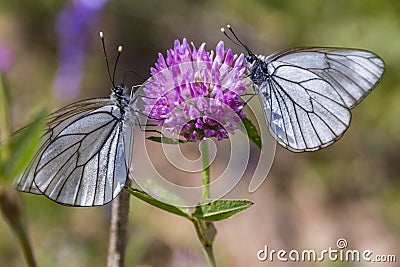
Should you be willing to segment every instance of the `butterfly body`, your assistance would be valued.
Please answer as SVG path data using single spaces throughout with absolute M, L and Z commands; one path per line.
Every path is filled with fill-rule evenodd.
M 340 138 L 349 126 L 351 118 L 350 109 L 357 105 L 376 85 L 380 80 L 384 71 L 384 65 L 383 60 L 373 53 L 365 50 L 354 49 L 306 47 L 286 50 L 267 57 L 261 55 L 257 56 L 249 51 L 246 60 L 248 67 L 248 74 L 253 83 L 255 91 L 259 96 L 266 116 L 270 131 L 279 144 L 294 152 L 314 151 L 328 146 Z
M 110 95 L 110 99 L 114 101 L 116 106 L 118 107 L 121 113 L 121 120 L 125 118 L 125 112 L 128 108 L 129 104 L 131 100 L 130 96 L 127 95 L 127 90 L 125 86 L 115 86 L 117 87 L 113 88 L 113 92 L 111 96 Z

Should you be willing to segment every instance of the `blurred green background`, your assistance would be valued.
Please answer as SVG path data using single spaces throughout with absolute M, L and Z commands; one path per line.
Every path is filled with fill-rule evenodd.
M 171 48 L 175 39 L 184 37 L 198 45 L 206 41 L 208 49 L 213 49 L 220 39 L 237 53 L 245 52 L 225 39 L 218 29 L 229 22 L 254 53 L 267 54 L 295 46 L 332 46 L 362 48 L 376 52 L 385 60 L 386 70 L 382 82 L 354 111 L 351 127 L 339 142 L 319 152 L 297 154 L 278 148 L 274 164 L 267 180 L 256 193 L 241 195 L 257 203 L 254 207 L 228 220 L 216 224 L 218 231 L 215 244 L 216 261 L 222 266 L 238 267 L 268 265 L 257 260 L 257 251 L 267 246 L 272 249 L 321 249 L 336 248 L 336 239 L 346 237 L 350 249 L 369 249 L 378 254 L 395 254 L 400 261 L 400 75 L 400 1 L 388 1 L 308 0 L 304 1 L 260 0 L 238 1 L 177 1 L 82 0 L 68 1 L 36 0 L 0 1 L 0 57 L 11 91 L 12 124 L 14 131 L 26 124 L 33 115 L 44 108 L 50 111 L 77 100 L 110 95 L 110 85 L 106 73 L 102 49 L 98 36 L 99 30 L 103 30 L 111 59 L 118 44 L 124 44 L 124 49 L 119 70 L 132 69 L 148 78 L 150 68 L 157 59 L 157 54 Z M 108 239 L 109 207 L 91 208 L 69 208 L 55 204 L 44 197 L 24 195 L 28 225 L 39 266 L 105 266 Z M 158 210 L 136 199 L 131 199 L 130 238 L 127 254 L 127 266 L 205 266 L 200 244 L 190 223 L 178 217 Z M 0 266 L 24 266 L 25 262 L 15 239 L 4 221 L 0 219 Z M 394 263 L 376 264 L 334 263 L 326 261 L 318 263 L 296 263 L 289 266 L 398 266 Z M 142 83 L 142 78 L 133 75 L 131 83 Z M 273 266 L 288 266 L 287 263 L 273 262 Z M 249 181 L 244 179 L 244 189 Z

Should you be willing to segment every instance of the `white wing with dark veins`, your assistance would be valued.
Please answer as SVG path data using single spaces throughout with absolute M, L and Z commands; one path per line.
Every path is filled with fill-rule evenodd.
M 260 95 L 269 124 L 271 132 L 280 144 L 289 149 L 296 152 L 309 151 L 314 151 L 330 145 L 342 136 L 349 126 L 351 118 L 350 109 L 359 103 L 376 85 L 380 81 L 385 68 L 383 60 L 373 53 L 365 50 L 330 48 L 297 48 L 275 54 L 268 57 L 259 56 L 267 65 L 267 77 L 263 83 L 255 87 Z

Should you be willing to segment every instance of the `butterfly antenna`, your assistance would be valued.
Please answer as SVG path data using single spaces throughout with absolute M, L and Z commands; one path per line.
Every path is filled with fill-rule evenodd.
M 117 65 L 121 54 L 123 50 L 123 47 L 121 46 L 119 46 L 117 50 L 118 53 L 115 61 L 113 70 L 112 83 L 115 84 L 115 77 Z M 123 84 L 124 86 L 124 83 Z
M 234 42 L 233 38 L 229 37 L 224 28 L 221 28 L 221 32 L 225 34 L 224 35 L 234 43 L 237 44 L 238 41 L 239 45 L 243 47 L 249 54 L 253 54 L 249 48 L 248 48 L 246 44 L 245 44 L 241 41 L 233 30 L 231 26 L 229 24 L 226 26 L 230 32 L 234 37 L 237 42 Z
M 123 84 L 125 84 L 125 80 L 126 80 L 128 74 L 131 73 L 135 74 L 137 76 L 143 80 L 147 79 L 145 78 L 139 73 L 133 69 L 129 69 L 125 71 L 123 78 Z
M 145 80 L 145 78 L 143 76 L 133 69 L 129 69 L 124 72 L 123 81 L 123 83 L 124 85 L 127 78 L 128 74 L 132 73 L 139 77 L 143 80 Z M 132 86 L 131 92 L 131 96 L 132 98 L 133 94 L 135 94 L 138 88 L 142 86 L 143 86 L 143 84 L 139 84 L 141 85 Z
M 111 76 L 110 70 L 109 63 L 107 55 L 105 46 L 104 35 L 102 31 L 101 30 L 99 34 L 101 39 L 103 50 L 103 51 L 105 58 L 107 68 L 107 72 L 111 83 L 114 88 L 115 86 L 114 81 Z
M 220 29 L 221 31 L 225 36 L 227 38 L 234 44 L 241 47 L 243 46 L 240 44 L 228 35 L 225 29 L 226 28 L 222 28 Z

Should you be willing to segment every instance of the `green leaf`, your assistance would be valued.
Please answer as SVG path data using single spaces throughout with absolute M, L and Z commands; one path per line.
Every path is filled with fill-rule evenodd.
M 185 212 L 181 209 L 177 207 L 167 203 L 161 201 L 155 198 L 154 198 L 145 192 L 137 189 L 131 188 L 125 188 L 125 190 L 134 196 L 150 204 L 151 205 L 166 211 L 186 218 L 191 219 L 191 215 Z
M 7 181 L 13 179 L 23 171 L 33 158 L 37 150 L 37 146 L 41 137 L 43 133 L 44 124 L 45 112 L 41 112 L 36 115 L 32 123 L 25 127 L 19 130 L 14 134 L 12 135 L 8 145 L 9 153 L 9 157 L 1 164 L 5 164 L 2 167 L 3 174 Z
M 150 136 L 152 137 L 147 137 L 147 139 L 155 142 L 167 144 L 180 144 L 188 142 L 180 139 L 166 137 L 162 137 Z
M 183 200 L 177 195 L 167 190 L 153 180 L 149 179 L 147 181 L 147 185 L 150 189 L 151 187 L 151 192 L 157 196 L 162 202 L 166 202 L 172 205 L 173 206 L 177 207 L 187 214 L 189 214 L 189 210 Z
M 211 202 L 203 204 L 197 206 L 192 216 L 202 220 L 211 221 L 217 221 L 226 219 L 252 206 L 254 203 L 248 200 L 216 200 Z
M 256 145 L 261 149 L 262 148 L 262 144 L 261 139 L 255 126 L 251 121 L 251 120 L 246 117 L 242 119 L 243 124 L 245 129 L 242 129 L 241 127 L 242 132 L 243 132 L 248 135 L 249 139 Z

